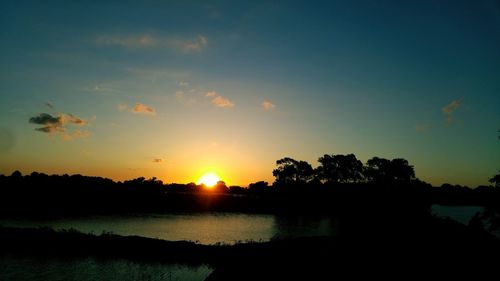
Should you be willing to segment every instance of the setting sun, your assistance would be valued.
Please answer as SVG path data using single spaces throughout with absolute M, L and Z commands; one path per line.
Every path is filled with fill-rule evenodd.
M 200 177 L 198 181 L 197 180 L 197 184 L 203 184 L 208 187 L 212 187 L 215 186 L 220 179 L 215 173 L 211 172 L 209 172 Z

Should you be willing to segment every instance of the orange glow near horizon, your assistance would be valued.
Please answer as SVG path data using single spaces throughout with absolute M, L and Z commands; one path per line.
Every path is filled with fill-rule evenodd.
M 204 174 L 198 179 L 197 184 L 202 184 L 209 188 L 211 188 L 215 186 L 220 179 L 220 177 L 216 174 L 212 172 L 209 172 Z

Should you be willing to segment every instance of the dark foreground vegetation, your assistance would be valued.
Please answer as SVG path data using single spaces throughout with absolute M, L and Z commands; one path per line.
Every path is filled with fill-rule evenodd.
M 319 213 L 324 215 L 368 211 L 383 209 L 392 212 L 418 212 L 429 209 L 432 204 L 485 206 L 487 210 L 481 217 L 491 229 L 500 226 L 500 176 L 496 175 L 489 180 L 494 185 L 472 188 L 447 184 L 435 187 L 418 179 L 415 175 L 414 168 L 404 159 L 387 159 L 374 157 L 364 164 L 352 154 L 346 155 L 324 155 L 317 160 L 321 164 L 313 169 L 309 163 L 287 157 L 277 160 L 274 172 L 275 182 L 271 185 L 263 181 L 252 183 L 249 187 L 227 186 L 222 180 L 213 188 L 209 189 L 202 185 L 190 184 L 165 184 L 156 178 L 146 179 L 142 177 L 122 182 L 116 182 L 107 178 L 76 175 L 49 175 L 35 172 L 24 176 L 17 171 L 8 176 L 0 175 L 0 216 L 21 218 L 41 216 L 50 217 L 79 215 L 151 212 L 172 212 L 211 211 L 296 214 Z
M 78 175 L 50 175 L 34 172 L 23 176 L 18 170 L 9 176 L 0 175 L 0 215 L 37 215 L 107 213 L 134 212 L 188 211 L 287 212 L 327 212 L 343 208 L 348 204 L 358 205 L 365 204 L 389 204 L 402 201 L 423 206 L 432 204 L 493 206 L 500 205 L 500 174 L 489 179 L 493 185 L 473 188 L 447 184 L 436 188 L 416 178 L 414 168 L 404 159 L 386 159 L 374 157 L 363 164 L 352 154 L 347 155 L 325 155 L 317 160 L 321 164 L 314 170 L 309 163 L 285 157 L 276 161 L 277 166 L 273 173 L 276 181 L 271 185 L 263 181 L 252 183 L 248 187 L 228 186 L 221 181 L 213 188 L 209 189 L 202 185 L 190 184 L 165 184 L 156 178 L 146 179 L 142 177 L 122 182 L 116 182 L 107 178 Z
M 61 257 L 66 259 L 91 256 L 100 259 L 124 258 L 142 262 L 160 262 L 193 265 L 207 264 L 216 269 L 207 280 L 329 280 L 343 275 L 350 278 L 364 277 L 389 279 L 412 277 L 428 278 L 433 277 L 457 277 L 467 273 L 476 278 L 496 274 L 499 260 L 500 241 L 482 230 L 468 227 L 447 219 L 441 219 L 430 216 L 409 221 L 396 221 L 392 218 L 378 219 L 378 227 L 373 229 L 369 222 L 373 218 L 369 215 L 364 219 L 354 214 L 350 219 L 358 222 L 349 226 L 347 231 L 337 237 L 313 237 L 288 240 L 279 240 L 263 243 L 251 243 L 232 245 L 201 245 L 190 242 L 175 242 L 139 237 L 126 237 L 107 233 L 99 235 L 82 234 L 75 231 L 56 231 L 49 229 L 24 229 L 0 227 L 0 254 L 33 255 L 44 257 Z
M 28 229 L 0 228 L 0 253 L 50 255 L 70 257 L 90 255 L 101 258 L 128 258 L 136 260 L 212 265 L 217 269 L 209 276 L 208 280 L 325 280 L 337 276 L 403 279 L 412 276 L 423 278 L 448 278 L 472 274 L 470 278 L 495 274 L 500 260 L 500 240 L 491 234 L 500 224 L 500 176 L 495 176 L 490 180 L 493 185 L 471 188 L 446 184 L 439 187 L 434 187 L 416 178 L 413 167 L 404 159 L 386 159 L 375 157 L 364 164 L 351 155 L 325 155 L 319 159 L 320 166 L 314 169 L 309 163 L 288 158 L 279 159 L 273 174 L 276 179 L 272 186 L 265 182 L 252 183 L 248 188 L 227 185 L 221 181 L 212 190 L 197 184 L 165 184 L 155 178 L 139 178 L 122 182 L 115 182 L 106 178 L 77 175 L 48 175 L 34 172 L 24 176 L 18 171 L 7 177 L 0 174 L 0 217 L 52 217 L 77 215 L 185 211 L 216 211 L 259 212 L 301 215 L 310 213 L 334 216 L 340 220 L 339 235 L 334 237 L 315 237 L 246 244 L 209 246 L 186 242 L 173 242 L 137 237 L 124 237 L 112 234 L 88 235 L 70 231 L 57 232 L 47 229 Z M 486 212 L 475 215 L 467 227 L 454 221 L 433 217 L 429 211 L 431 204 L 486 206 Z

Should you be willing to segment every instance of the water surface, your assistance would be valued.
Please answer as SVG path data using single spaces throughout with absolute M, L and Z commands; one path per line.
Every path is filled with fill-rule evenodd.
M 438 205 L 436 204 L 431 206 L 431 212 L 436 215 L 442 217 L 447 217 L 457 221 L 463 224 L 467 225 L 472 217 L 477 213 L 480 212 L 480 213 L 484 212 L 484 207 L 480 206 L 452 206 Z
M 110 232 L 121 235 L 133 235 L 175 241 L 185 240 L 205 244 L 214 244 L 218 243 L 233 244 L 239 242 L 255 241 L 260 242 L 268 241 L 275 238 L 290 238 L 312 236 L 335 235 L 337 231 L 337 220 L 324 216 L 284 216 L 286 217 L 268 214 L 211 213 L 190 213 L 188 214 L 125 215 L 117 216 L 97 216 L 78 218 L 68 218 L 49 220 L 0 220 L 0 224 L 5 226 L 22 227 L 50 227 L 56 229 L 74 229 L 86 233 L 100 234 L 104 232 Z

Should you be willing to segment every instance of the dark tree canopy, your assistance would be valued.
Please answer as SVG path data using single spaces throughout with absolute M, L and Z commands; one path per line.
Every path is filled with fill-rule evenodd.
M 409 165 L 408 161 L 404 159 L 400 158 L 395 159 L 391 160 L 386 159 L 377 157 L 373 157 L 367 161 L 365 175 L 369 181 L 381 183 L 409 183 L 410 181 L 415 179 L 415 174 L 413 166 Z
M 390 160 L 382 158 L 377 157 L 373 157 L 367 161 L 366 166 L 365 175 L 368 180 L 372 182 L 385 182 L 388 177 L 387 173 L 390 169 Z
M 143 177 L 139 177 L 134 179 L 124 181 L 124 185 L 126 186 L 135 187 L 140 186 L 142 187 L 154 189 L 155 188 L 160 190 L 163 186 L 163 182 L 155 177 L 149 178 L 151 179 L 146 179 Z
M 407 183 L 416 178 L 415 177 L 414 167 L 410 165 L 409 164 L 407 160 L 400 158 L 396 158 L 391 161 L 391 176 L 393 181 Z
M 220 193 L 228 192 L 229 190 L 229 189 L 224 181 L 218 181 L 216 185 L 214 185 L 213 190 L 217 192 L 222 192 Z
M 258 192 L 267 190 L 269 187 L 269 186 L 268 182 L 264 181 L 260 181 L 253 183 L 249 184 L 249 191 L 251 191 Z
M 11 177 L 14 179 L 21 179 L 22 177 L 22 173 L 19 171 L 17 170 L 15 171 L 11 174 Z
M 324 156 L 319 158 L 318 161 L 321 164 L 316 170 L 317 175 L 320 180 L 331 183 L 355 183 L 361 181 L 363 178 L 363 166 L 362 162 L 357 159 L 354 154 L 342 155 L 329 155 L 325 154 Z
M 276 184 L 281 185 L 286 185 L 303 184 L 308 182 L 313 179 L 314 171 L 312 167 L 308 162 L 304 161 L 298 161 L 288 157 L 286 157 L 275 161 L 278 166 L 273 172 L 273 176 L 275 176 L 276 180 Z
M 494 184 L 495 187 L 500 188 L 500 170 L 498 174 L 494 176 L 490 179 L 489 180 L 490 183 Z

